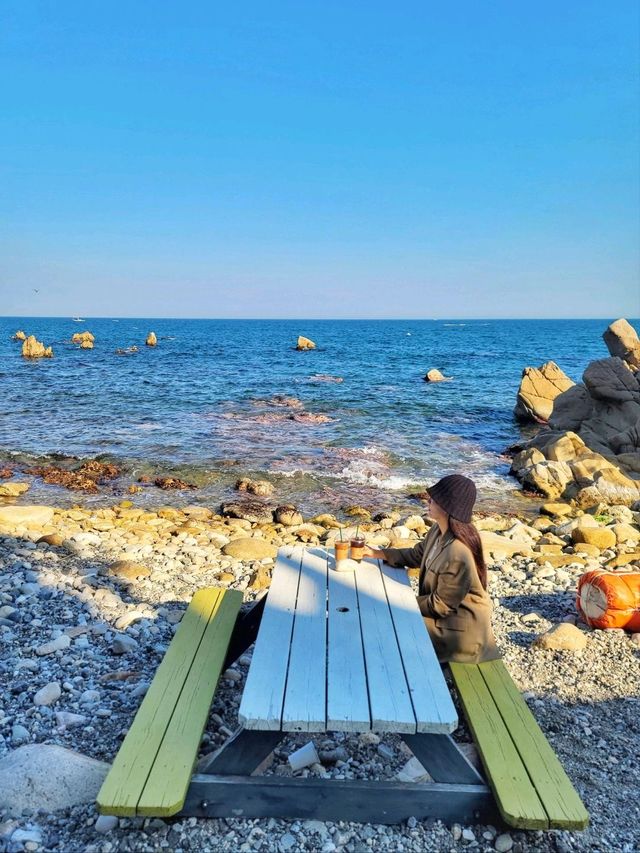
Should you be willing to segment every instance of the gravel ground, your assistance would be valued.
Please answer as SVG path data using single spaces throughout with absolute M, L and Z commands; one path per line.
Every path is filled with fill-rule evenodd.
M 244 590 L 247 601 L 256 596 L 272 558 L 248 561 L 225 556 L 220 549 L 237 535 L 255 535 L 275 544 L 315 538 L 308 525 L 297 530 L 174 513 L 86 511 L 57 511 L 50 525 L 40 530 L 3 531 L 0 542 L 0 759 L 22 744 L 58 744 L 98 759 L 111 762 L 195 588 L 220 583 Z M 412 820 L 401 826 L 281 820 L 160 820 L 99 818 L 93 803 L 50 814 L 39 812 L 10 815 L 0 810 L 0 850 L 103 851 L 336 851 L 386 850 L 393 851 L 633 851 L 640 850 L 640 783 L 637 769 L 640 726 L 640 638 L 618 631 L 593 631 L 580 625 L 588 643 L 579 651 L 547 651 L 531 646 L 534 639 L 554 624 L 575 618 L 574 590 L 580 573 L 625 550 L 625 546 L 557 568 L 528 556 L 494 558 L 490 566 L 490 590 L 495 602 L 494 628 L 508 668 L 588 808 L 592 825 L 584 832 L 520 832 L 492 826 L 462 826 Z M 333 733 L 313 739 L 324 760 L 301 773 L 339 778 L 393 779 L 411 757 L 398 737 Z M 201 756 L 222 744 L 236 726 L 238 707 L 251 653 L 246 654 L 223 678 L 215 697 L 201 746 Z M 539 530 L 495 517 L 486 529 L 501 530 L 513 541 L 538 540 Z M 279 745 L 267 773 L 291 774 L 286 757 L 309 736 L 290 736 Z M 109 572 L 114 560 L 125 558 L 146 567 L 148 576 L 126 581 Z M 549 531 L 560 535 L 564 553 L 573 553 L 566 532 L 556 523 Z M 60 535 L 55 544 L 35 543 L 43 531 Z M 369 536 L 390 536 L 388 526 L 370 530 Z M 471 741 L 463 723 L 455 738 Z M 44 698 L 51 704 L 35 704 L 36 694 L 44 688 Z M 625 519 L 637 526 L 637 513 Z

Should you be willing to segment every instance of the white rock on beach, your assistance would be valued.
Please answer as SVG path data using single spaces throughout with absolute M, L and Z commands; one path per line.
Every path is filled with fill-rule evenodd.
M 20 814 L 24 809 L 42 810 L 48 813 L 80 804 L 94 801 L 108 770 L 109 765 L 60 746 L 44 744 L 34 744 L 19 747 L 0 761 L 0 804 L 14 814 Z
M 3 525 L 16 527 L 21 525 L 44 526 L 50 523 L 53 517 L 54 512 L 52 508 L 46 506 L 34 505 L 26 506 L 4 506 L 0 507 L 0 524 Z

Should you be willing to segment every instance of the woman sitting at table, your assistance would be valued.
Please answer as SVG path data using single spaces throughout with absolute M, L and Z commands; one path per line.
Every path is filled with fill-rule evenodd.
M 468 478 L 460 475 L 449 475 L 427 489 L 429 496 L 428 514 L 435 522 L 424 539 L 413 548 L 365 549 L 365 556 L 382 559 L 394 567 L 420 567 L 418 603 L 440 663 L 452 661 L 467 663 L 476 663 L 500 658 L 491 627 L 492 604 L 487 592 L 487 574 L 479 533 L 471 522 L 476 495 L 476 485 Z

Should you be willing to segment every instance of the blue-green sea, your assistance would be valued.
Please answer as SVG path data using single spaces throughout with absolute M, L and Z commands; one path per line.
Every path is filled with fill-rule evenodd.
M 198 491 L 167 494 L 150 485 L 134 498 L 139 503 L 202 502 L 213 507 L 234 494 L 233 485 L 239 476 L 265 477 L 275 484 L 274 502 L 295 502 L 308 514 L 356 503 L 377 509 L 415 507 L 409 495 L 448 472 L 464 472 L 477 482 L 483 508 L 525 508 L 527 503 L 508 474 L 509 463 L 502 451 L 532 432 L 514 421 L 513 408 L 523 367 L 554 360 L 577 382 L 589 361 L 609 355 L 601 337 L 612 318 L 597 320 L 485 320 L 303 321 L 142 319 L 0 318 L 0 459 L 32 483 L 24 502 L 97 504 L 121 498 L 140 476 L 176 475 L 199 486 Z M 95 495 L 74 494 L 18 472 L 56 457 L 97 458 L 122 465 L 123 476 Z M 31 361 L 21 358 L 20 345 L 10 337 L 19 328 L 54 347 L 54 358 Z M 70 343 L 72 333 L 86 330 L 95 334 L 95 349 L 82 350 Z M 318 348 L 304 353 L 294 350 L 298 334 L 314 339 Z M 437 368 L 451 380 L 431 385 L 422 379 L 430 368 Z M 145 347 L 145 338 L 151 330 L 158 336 L 157 348 Z M 115 351 L 136 345 L 139 352 L 122 356 Z

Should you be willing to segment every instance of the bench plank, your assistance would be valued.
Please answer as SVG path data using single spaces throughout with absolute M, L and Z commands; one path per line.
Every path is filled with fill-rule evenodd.
M 418 733 L 438 733 L 447 734 L 455 730 L 458 724 L 457 714 L 423 619 L 415 604 L 415 598 L 406 571 L 392 568 L 380 561 L 379 565 L 391 611 L 399 648 L 415 714 Z
M 209 622 L 199 645 L 164 737 L 136 810 L 138 815 L 157 816 L 169 816 L 177 813 L 184 804 L 200 742 L 226 654 L 229 641 L 243 597 L 240 591 L 228 590 L 215 601 Z
M 328 662 L 327 685 L 327 729 L 333 731 L 363 732 L 372 729 L 364 656 L 354 572 L 339 572 L 335 570 L 335 559 L 332 555 L 329 560 L 328 605 Z
M 282 731 L 322 732 L 326 730 L 326 647 L 327 625 L 327 551 L 309 550 L 305 555 L 301 567 L 294 623 L 290 649 L 288 674 L 282 716 Z
M 395 636 L 395 630 L 381 573 L 364 562 L 355 573 L 363 640 L 371 710 L 372 728 L 377 731 L 416 732 L 416 720 L 401 656 Z
M 589 815 L 551 746 L 544 735 L 501 660 L 479 663 L 478 667 L 494 700 L 548 815 L 550 829 L 583 829 L 588 825 Z
M 464 708 L 465 714 L 473 735 L 501 814 L 507 823 L 517 828 L 544 829 L 549 827 L 548 817 L 499 711 L 477 665 L 451 663 L 450 668 Z
M 281 547 L 279 551 L 272 575 L 273 579 L 269 591 L 269 602 L 261 622 L 249 672 L 243 693 L 239 711 L 239 721 L 246 729 L 280 730 L 289 659 L 290 641 L 292 634 L 300 571 L 304 551 L 302 547 Z
M 160 665 L 97 798 L 98 807 L 101 812 L 122 816 L 133 816 L 169 723 L 184 683 L 192 664 L 195 651 L 200 643 L 212 613 L 224 591 L 217 588 L 201 589 L 196 592 Z

